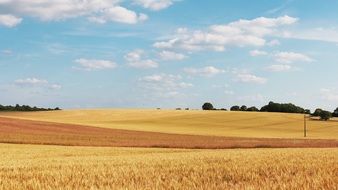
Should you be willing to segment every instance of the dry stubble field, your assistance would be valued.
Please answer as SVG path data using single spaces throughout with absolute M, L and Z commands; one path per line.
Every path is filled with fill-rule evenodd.
M 267 138 L 252 138 L 234 137 L 212 136 L 173 134 L 154 132 L 137 131 L 116 129 L 94 127 L 88 126 L 36 121 L 7 118 L 0 117 L 0 143 L 33 144 L 81 146 L 131 147 L 151 147 L 174 148 L 192 148 L 209 149 L 232 148 L 265 148 L 306 147 L 338 147 L 338 141 L 333 139 L 307 139 Z
M 302 140 L 302 115 L 290 114 L 212 112 L 188 111 L 124 110 L 74 110 L 70 111 L 23 113 L 0 113 L 0 142 L 12 144 L 0 144 L 0 189 L 331 189 L 338 189 L 338 151 L 336 122 L 323 122 L 313 121 L 309 123 L 310 140 Z M 250 147 L 254 149 L 218 149 L 221 148 L 238 148 Z M 304 147 L 302 148 L 267 148 L 265 147 Z M 303 148 L 305 147 L 332 147 L 330 148 Z M 48 145 L 28 145 L 30 144 L 50 144 Z M 150 147 L 170 147 L 168 148 L 148 148 Z M 56 146 L 51 144 L 62 145 L 69 146 Z
M 273 113 L 251 112 L 209 111 L 191 110 L 187 111 L 139 109 L 102 109 L 100 110 L 69 110 L 45 112 L 14 112 L 0 113 L 0 116 L 41 121 L 83 125 L 104 128 L 166 133 L 177 134 L 204 135 L 214 136 L 268 138 L 303 138 L 303 114 L 297 114 Z M 309 121 L 308 124 L 308 138 L 317 139 L 338 139 L 338 122 Z

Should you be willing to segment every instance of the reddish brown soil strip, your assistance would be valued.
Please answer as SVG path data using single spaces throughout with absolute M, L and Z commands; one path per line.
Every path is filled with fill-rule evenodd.
M 338 140 L 321 140 L 285 139 L 251 138 L 221 137 L 205 136 L 191 135 L 169 134 L 163 133 L 147 132 L 100 128 L 86 126 L 35 121 L 4 118 L 0 117 L 0 143 L 37 144 L 65 145 L 74 146 L 98 146 L 121 147 L 155 147 L 178 148 L 198 148 L 205 149 L 238 148 L 277 148 L 300 147 L 338 147 Z

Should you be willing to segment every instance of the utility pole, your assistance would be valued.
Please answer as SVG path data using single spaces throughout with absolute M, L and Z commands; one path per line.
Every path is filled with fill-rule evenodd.
M 306 124 L 307 126 L 306 119 L 306 114 L 304 114 L 304 137 L 306 137 L 307 133 L 306 135 L 307 131 L 305 130 L 307 130 L 306 126 L 307 128 Z

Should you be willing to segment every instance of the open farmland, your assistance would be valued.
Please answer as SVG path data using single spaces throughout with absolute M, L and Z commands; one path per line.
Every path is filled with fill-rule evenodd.
M 234 148 L 255 148 L 260 147 L 264 148 L 271 147 L 279 148 L 286 147 L 338 147 L 338 140 L 318 139 L 289 139 L 285 138 L 281 139 L 265 138 L 252 138 L 234 137 L 210 136 L 192 135 L 172 134 L 153 132 L 135 131 L 129 130 L 113 129 L 94 127 L 80 125 L 44 122 L 0 117 L 0 142 L 5 143 L 32 144 L 70 145 L 73 146 L 99 146 L 122 147 L 156 147 L 179 148 L 201 148 L 205 149 Z
M 0 116 L 33 120 L 82 125 L 105 128 L 165 133 L 216 136 L 237 137 L 264 138 L 303 138 L 303 115 L 299 114 L 248 112 L 201 111 L 150 110 L 124 109 L 125 110 L 111 109 L 103 110 L 73 110 L 42 112 L 31 112 L 27 113 L 17 112 L 8 112 L 0 113 Z M 338 139 L 338 122 L 334 121 L 329 122 L 317 121 L 308 121 L 308 138 L 319 139 Z
M 35 145 L 20 145 L 0 144 L 0 152 L 2 156 L 0 163 L 0 189 L 136 189 L 336 189 L 338 182 L 338 149 L 247 149 L 225 150 L 196 150 L 174 149 L 124 148 L 74 147 Z
M 309 121 L 309 133 L 311 138 L 302 139 L 302 115 L 292 114 L 201 111 L 131 110 L 73 110 L 69 111 L 35 112 L 0 112 L 0 153 L 3 157 L 0 161 L 0 189 L 141 189 L 337 189 L 338 177 L 338 146 L 336 122 Z

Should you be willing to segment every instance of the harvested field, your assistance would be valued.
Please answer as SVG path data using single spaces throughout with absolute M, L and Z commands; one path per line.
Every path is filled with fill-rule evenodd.
M 112 148 L 90 147 L 74 147 L 35 145 L 18 145 L 0 144 L 0 153 L 2 157 L 0 161 L 0 189 L 12 190 L 33 189 L 269 189 L 326 189 L 330 190 L 337 189 L 338 179 L 338 148 L 320 149 L 247 149 L 225 150 L 199 150 L 144 148 Z
M 272 113 L 252 112 L 209 111 L 203 111 L 191 110 L 187 111 L 165 110 L 149 110 L 125 109 L 121 110 L 115 109 L 104 109 L 100 110 L 69 110 L 45 112 L 1 112 L 0 116 L 33 120 L 82 125 L 105 128 L 167 133 L 197 135 L 236 137 L 263 138 L 303 138 L 303 120 L 304 116 L 300 114 Z M 319 139 L 338 139 L 338 122 L 313 121 L 308 120 L 308 138 Z
M 164 133 L 148 132 L 124 130 L 92 127 L 88 126 L 65 124 L 38 121 L 4 118 L 0 117 L 0 142 L 5 143 L 36 144 L 66 145 L 77 146 L 94 146 L 129 147 L 156 147 L 179 148 L 201 148 L 205 149 L 228 148 L 255 148 L 259 147 L 264 148 L 272 147 L 276 148 L 295 147 L 338 147 L 338 140 L 312 139 L 307 140 L 301 139 L 284 139 L 262 138 L 249 138 L 208 136 L 190 135 L 168 134 Z

